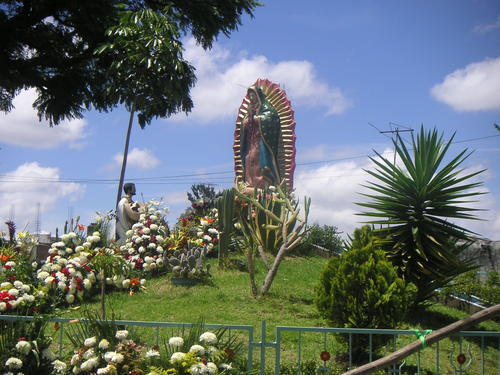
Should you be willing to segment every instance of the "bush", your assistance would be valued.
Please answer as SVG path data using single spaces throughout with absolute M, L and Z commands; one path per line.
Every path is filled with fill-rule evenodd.
M 325 269 L 321 274 L 315 302 L 320 313 L 333 327 L 348 328 L 371 328 L 375 329 L 390 328 L 395 328 L 398 322 L 402 321 L 413 304 L 416 296 L 416 287 L 412 284 L 405 284 L 404 280 L 398 277 L 395 269 L 391 263 L 387 260 L 383 251 L 369 245 L 362 248 L 354 248 L 338 257 L 330 259 Z M 354 335 L 353 348 L 363 350 L 368 347 L 368 337 L 364 335 Z M 374 340 L 374 347 L 382 345 L 383 340 Z
M 454 280 L 450 285 L 443 289 L 443 294 L 447 297 L 448 295 L 457 293 L 467 295 L 472 295 L 480 298 L 485 303 L 490 306 L 495 305 L 500 303 L 500 273 L 493 271 L 488 272 L 487 278 L 484 280 L 480 280 L 476 271 L 471 271 L 461 275 L 454 279 Z
M 344 244 L 339 235 L 338 228 L 334 226 L 324 225 L 322 226 L 315 224 L 309 227 L 308 232 L 301 243 L 292 251 L 298 255 L 310 255 L 315 249 L 314 245 L 327 249 L 330 255 L 341 254 L 344 250 Z

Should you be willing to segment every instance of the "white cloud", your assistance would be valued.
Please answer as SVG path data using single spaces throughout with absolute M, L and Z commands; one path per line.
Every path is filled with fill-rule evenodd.
M 158 166 L 160 162 L 153 154 L 149 149 L 144 149 L 134 148 L 128 153 L 127 162 L 127 167 L 145 170 L 153 169 Z M 121 167 L 123 157 L 123 153 L 117 153 L 113 158 L 113 163 L 108 167 Z
M 351 106 L 350 102 L 339 89 L 317 79 L 313 64 L 307 61 L 291 61 L 271 62 L 264 56 L 259 55 L 247 57 L 244 51 L 235 59 L 228 50 L 217 47 L 210 51 L 204 51 L 201 47 L 197 46 L 194 40 L 190 39 L 186 43 L 185 57 L 195 66 L 198 80 L 196 85 L 191 92 L 195 107 L 188 117 L 200 122 L 208 122 L 222 117 L 235 116 L 248 87 L 255 82 L 257 78 L 268 78 L 284 87 L 293 105 L 302 105 L 322 109 L 326 115 L 342 113 Z M 187 118 L 183 115 L 178 115 L 171 118 L 177 120 Z
M 18 226 L 18 230 L 22 230 L 27 223 L 33 224 L 36 215 L 37 203 L 40 203 L 40 213 L 49 211 L 55 208 L 59 200 L 66 197 L 73 201 L 80 199 L 85 189 L 85 186 L 77 183 L 69 182 L 60 182 L 59 169 L 55 168 L 41 166 L 36 162 L 22 164 L 17 169 L 2 176 L 0 183 L 0 201 L 4 203 L 0 207 L 0 218 L 3 222 L 9 218 L 11 206 L 14 208 L 15 216 L 15 221 Z M 31 232 L 35 229 L 31 224 Z
M 352 161 L 324 165 L 318 168 L 314 168 L 300 171 L 296 174 L 295 179 L 296 195 L 302 199 L 303 195 L 311 198 L 310 218 L 310 222 L 337 226 L 345 235 L 352 234 L 353 230 L 360 225 L 359 222 L 365 219 L 355 214 L 361 211 L 359 207 L 353 203 L 358 202 L 364 199 L 358 193 L 366 189 L 361 186 L 367 180 L 368 176 L 362 169 L 369 165 L 366 159 L 360 162 Z
M 474 27 L 474 32 L 476 32 L 482 34 L 495 30 L 500 28 L 500 14 L 497 18 L 495 23 L 491 24 L 486 24 L 478 25 Z
M 36 112 L 32 107 L 37 95 L 35 89 L 30 89 L 22 92 L 14 99 L 13 104 L 15 108 L 8 113 L 0 112 L 0 125 L 1 141 L 7 143 L 20 146 L 44 149 L 66 144 L 70 147 L 74 148 L 81 147 L 81 141 L 88 135 L 85 133 L 86 121 L 79 119 L 61 122 L 60 124 L 51 128 L 46 120 L 39 121 Z
M 458 111 L 500 110 L 500 57 L 493 59 L 486 59 L 483 61 L 470 64 L 463 69 L 457 70 L 447 75 L 442 83 L 436 85 L 431 89 L 431 93 L 434 98 L 450 106 Z

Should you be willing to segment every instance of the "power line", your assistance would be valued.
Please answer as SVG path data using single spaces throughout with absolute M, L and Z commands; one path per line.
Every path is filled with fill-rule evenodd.
M 235 173 L 231 170 L 225 171 L 198 173 L 185 174 L 165 176 L 145 177 L 131 177 L 126 180 L 138 182 L 142 184 L 169 185 L 180 185 L 201 183 L 200 180 L 195 180 L 189 177 L 200 179 L 204 178 L 203 182 L 211 182 L 228 183 L 234 181 L 226 177 L 219 176 Z M 41 177 L 19 176 L 4 174 L 0 174 L 0 182 L 5 183 L 72 183 L 99 184 L 114 184 L 118 182 L 118 179 L 102 179 L 80 178 L 69 178 L 59 179 L 55 177 Z M 339 158 L 315 161 L 309 162 L 297 163 L 297 166 L 304 166 L 344 161 L 377 156 L 374 152 L 370 154 L 362 154 Z M 500 133 L 495 135 L 485 136 L 451 142 L 455 144 L 476 141 L 498 137 L 500 137 Z M 207 178 L 203 176 L 212 176 Z

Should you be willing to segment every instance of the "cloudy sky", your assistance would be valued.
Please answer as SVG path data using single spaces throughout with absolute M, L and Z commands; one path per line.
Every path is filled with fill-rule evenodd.
M 126 180 L 136 182 L 139 200 L 163 197 L 171 212 L 168 220 L 172 223 L 187 205 L 186 192 L 193 183 L 211 183 L 219 190 L 231 186 L 233 178 L 232 149 L 235 116 L 246 90 L 257 78 L 267 78 L 282 85 L 292 102 L 297 122 L 297 164 L 295 183 L 298 196 L 308 195 L 312 198 L 311 221 L 337 226 L 343 233 L 351 233 L 362 218 L 355 215 L 359 210 L 353 203 L 363 199 L 359 194 L 368 176 L 362 169 L 371 168 L 368 156 L 374 151 L 391 153 L 390 134 L 380 134 L 378 130 L 436 128 L 447 138 L 456 133 L 450 155 L 467 148 L 476 151 L 463 165 L 468 169 L 488 168 L 481 176 L 486 193 L 474 206 L 487 210 L 481 213 L 483 220 L 467 226 L 488 238 L 500 240 L 500 134 L 492 124 L 500 122 L 500 4 L 497 0 L 387 1 L 294 1 L 269 1 L 255 12 L 255 19 L 245 18 L 243 26 L 229 38 L 220 38 L 211 51 L 205 52 L 187 37 L 184 42 L 185 55 L 197 69 L 198 83 L 191 93 L 196 106 L 190 114 L 157 120 L 143 130 L 135 125 L 132 133 Z M 15 99 L 15 111 L 0 114 L 0 230 L 5 230 L 4 221 L 13 217 L 19 228 L 34 231 L 36 212 L 39 205 L 42 230 L 53 232 L 70 216 L 81 216 L 84 225 L 93 219 L 96 211 L 106 211 L 114 207 L 128 117 L 124 110 L 118 109 L 106 114 L 88 112 L 84 119 L 64 123 L 54 128 L 39 122 L 31 106 L 35 98 L 34 91 L 25 91 Z

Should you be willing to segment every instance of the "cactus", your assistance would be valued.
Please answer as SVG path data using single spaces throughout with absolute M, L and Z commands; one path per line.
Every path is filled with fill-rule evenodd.
M 234 201 L 235 197 L 235 188 L 224 190 L 221 196 L 216 200 L 215 205 L 218 211 L 219 241 L 219 250 L 218 259 L 219 267 L 223 267 L 227 257 L 228 248 L 234 229 L 235 207 Z
M 192 248 L 182 252 L 178 250 L 174 251 L 172 255 L 168 259 L 169 264 L 172 268 L 173 277 L 198 279 L 202 280 L 211 276 L 209 272 L 210 268 L 210 264 L 204 264 L 207 251 L 205 247 L 201 248 Z

